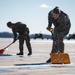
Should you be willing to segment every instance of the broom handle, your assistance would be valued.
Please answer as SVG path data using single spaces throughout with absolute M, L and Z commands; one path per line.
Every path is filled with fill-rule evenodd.
M 9 47 L 9 46 L 13 44 L 13 42 L 11 43 L 7 46 L 3 49 L 5 49 Z

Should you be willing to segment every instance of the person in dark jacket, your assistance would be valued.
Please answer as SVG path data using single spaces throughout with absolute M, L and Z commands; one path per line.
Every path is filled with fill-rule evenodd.
M 69 33 L 71 25 L 70 20 L 67 14 L 60 10 L 59 7 L 55 7 L 54 9 L 49 12 L 48 17 L 48 25 L 47 30 L 51 31 L 52 29 L 51 28 L 53 23 L 54 27 L 54 28 L 52 32 L 53 42 L 52 50 L 51 53 L 55 53 L 59 52 L 64 53 L 64 47 L 63 38 Z M 50 62 L 51 60 L 51 58 L 46 61 L 46 62 Z
M 27 28 L 26 24 L 20 23 L 22 22 L 13 23 L 9 21 L 7 24 L 8 27 L 11 28 L 14 36 L 13 44 L 18 38 L 19 40 L 19 47 L 20 53 L 16 54 L 19 55 L 23 55 L 23 50 L 24 40 L 26 40 L 26 45 L 28 49 L 29 53 L 27 54 L 30 55 L 32 54 L 32 50 L 30 42 L 29 31 L 28 26 Z M 19 34 L 19 35 L 18 36 L 18 34 Z

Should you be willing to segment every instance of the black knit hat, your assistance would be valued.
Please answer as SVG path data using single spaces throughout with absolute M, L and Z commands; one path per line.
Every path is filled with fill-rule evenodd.
M 53 10 L 53 13 L 57 14 L 61 14 L 60 13 L 59 7 L 55 7 Z
M 8 27 L 12 26 L 12 22 L 9 21 L 7 24 Z

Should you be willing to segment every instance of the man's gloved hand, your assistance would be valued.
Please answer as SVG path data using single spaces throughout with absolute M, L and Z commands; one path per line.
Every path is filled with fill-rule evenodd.
M 50 32 L 54 33 L 52 32 L 54 32 L 53 28 L 47 27 L 46 29 Z
M 15 39 L 14 38 L 13 43 L 15 43 L 17 39 Z

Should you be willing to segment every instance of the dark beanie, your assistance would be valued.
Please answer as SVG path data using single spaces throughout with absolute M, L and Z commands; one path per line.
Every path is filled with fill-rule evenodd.
M 7 24 L 8 27 L 12 26 L 12 22 L 9 21 Z
M 55 7 L 53 10 L 53 13 L 58 14 L 60 13 L 59 7 Z

